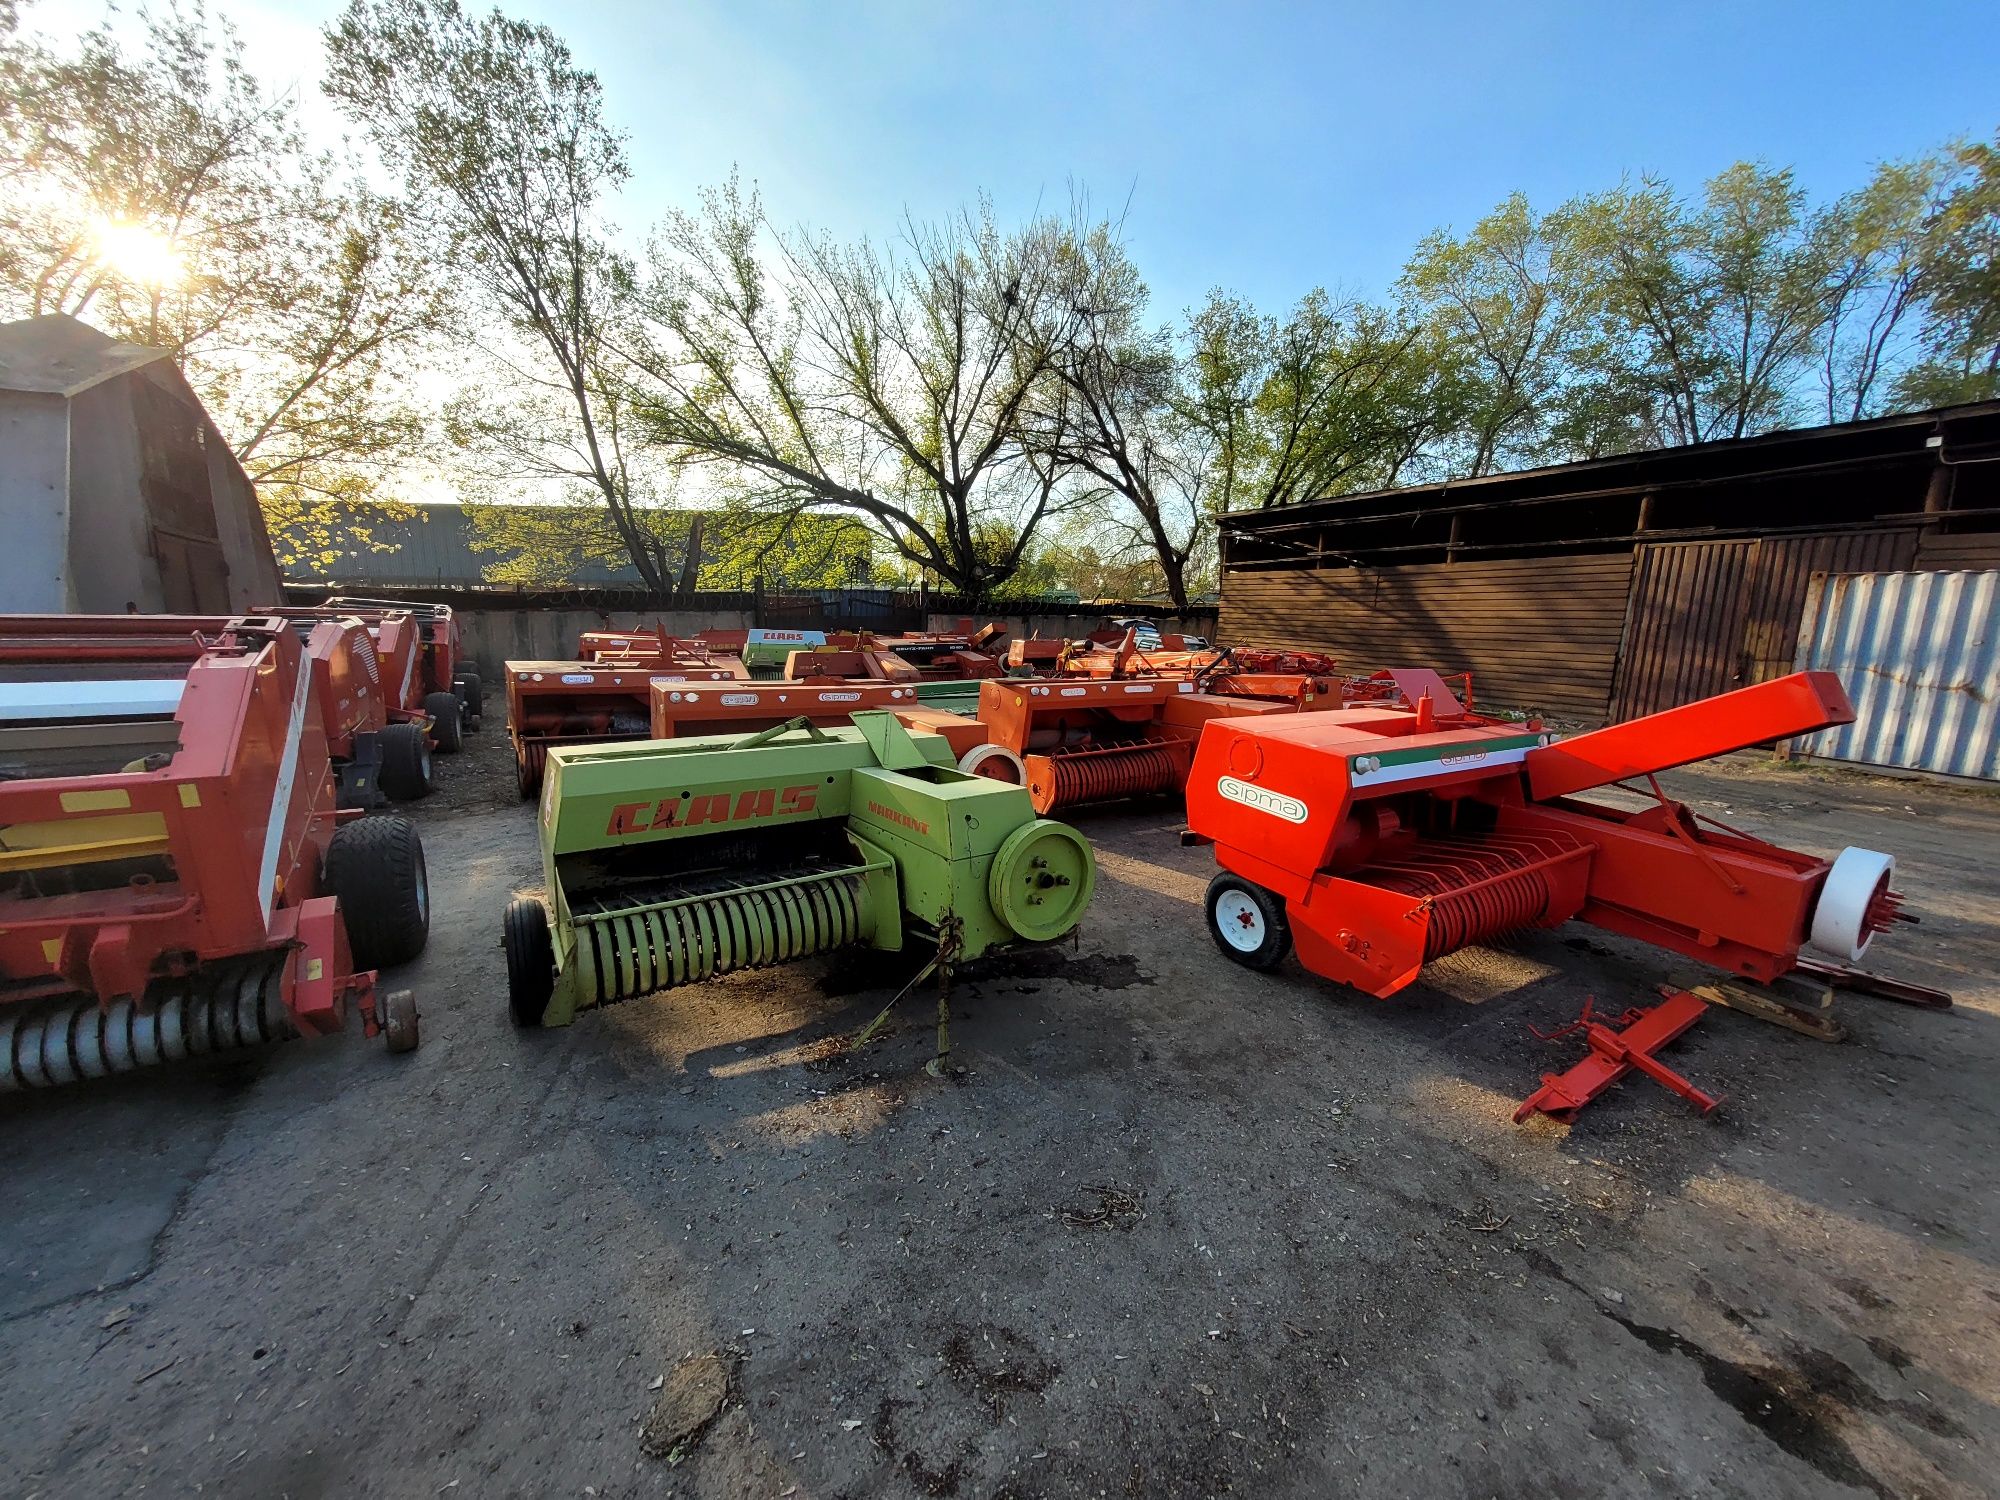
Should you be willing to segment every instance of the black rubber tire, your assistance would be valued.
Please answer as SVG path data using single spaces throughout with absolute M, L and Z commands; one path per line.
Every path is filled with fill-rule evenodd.
M 384 814 L 354 820 L 339 827 L 332 837 L 324 865 L 323 887 L 338 900 L 356 966 L 363 969 L 380 969 L 406 963 L 421 954 L 427 941 L 430 907 L 425 859 L 416 824 L 404 815 Z
M 515 751 L 517 792 L 522 801 L 534 800 L 539 793 L 544 775 L 546 757 L 544 748 L 538 744 L 525 747 L 517 745 Z
M 475 728 L 483 715 L 483 682 L 476 673 L 462 673 L 455 679 L 454 689 L 464 705 L 465 718 Z
M 434 692 L 426 696 L 424 707 L 426 715 L 431 721 L 431 737 L 436 750 L 439 754 L 455 754 L 463 747 L 463 704 L 454 692 Z
M 1292 938 L 1283 900 L 1274 893 L 1229 871 L 1221 871 L 1208 884 L 1205 899 L 1206 924 L 1212 938 L 1225 957 L 1252 969 L 1266 971 L 1276 969 L 1291 950 Z M 1241 948 L 1225 936 L 1217 910 L 1218 904 L 1225 896 L 1239 893 L 1253 905 L 1262 919 L 1264 930 L 1262 939 L 1255 948 Z
M 413 992 L 400 988 L 380 996 L 378 1002 L 380 1019 L 386 1050 L 392 1053 L 406 1053 L 417 1049 L 421 1039 L 420 1019 Z
M 503 945 L 507 964 L 509 1013 L 515 1025 L 522 1028 L 540 1026 L 552 993 L 555 976 L 553 945 L 546 910 L 540 901 L 525 898 L 512 901 L 503 914 Z
M 378 735 L 382 758 L 377 783 L 384 794 L 394 801 L 413 801 L 429 795 L 433 787 L 431 747 L 423 728 L 415 723 L 399 722 L 388 725 Z

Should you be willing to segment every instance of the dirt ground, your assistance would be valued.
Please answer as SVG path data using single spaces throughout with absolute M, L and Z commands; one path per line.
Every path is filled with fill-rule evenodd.
M 1648 1082 L 1626 1082 L 1571 1127 L 1509 1124 L 1514 1102 L 1579 1052 L 1526 1029 L 1642 1002 L 1675 962 L 1577 927 L 1455 956 L 1392 1002 L 1367 1001 L 1302 973 L 1253 976 L 1218 957 L 1199 922 L 1209 855 L 1178 846 L 1170 807 L 1088 819 L 1103 876 L 1080 943 L 994 962 L 957 992 L 958 1081 L 930 1078 L 926 1006 L 860 1057 L 839 1047 L 891 994 L 891 976 L 854 959 L 749 975 L 587 1014 L 569 1029 L 520 1034 L 505 1019 L 499 912 L 538 877 L 533 833 L 492 722 L 421 809 L 437 906 L 428 954 L 402 976 L 422 996 L 424 1047 L 398 1059 L 350 1034 L 233 1063 L 0 1102 L 0 1490 L 10 1495 L 475 1496 L 1980 1496 L 2000 1469 L 2000 1298 L 1994 1160 L 2000 989 L 2000 798 L 1913 784 L 1804 775 L 1739 760 L 1667 780 L 1703 812 L 1821 853 L 1855 842 L 1896 852 L 1918 926 L 1884 940 L 1877 966 L 1957 992 L 1945 1015 L 1844 998 L 1850 1042 L 1829 1046 L 1719 1010 L 1673 1047 L 1668 1060 L 1728 1102 L 1707 1122 Z

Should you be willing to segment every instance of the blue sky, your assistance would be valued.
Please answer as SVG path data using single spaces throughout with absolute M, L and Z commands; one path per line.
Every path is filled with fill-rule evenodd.
M 2000 28 L 1992 2 L 1881 4 L 1398 3 L 1394 5 L 793 3 L 783 0 L 641 4 L 511 0 L 506 9 L 547 22 L 603 80 L 612 120 L 628 132 L 635 173 L 619 215 L 634 232 L 738 165 L 778 222 L 806 221 L 845 236 L 890 233 L 904 212 L 934 216 L 986 189 L 1006 216 L 1067 202 L 1072 181 L 1109 209 L 1130 201 L 1127 236 L 1166 317 L 1220 283 L 1276 310 L 1318 284 L 1383 296 L 1415 240 L 1439 225 L 1465 226 L 1516 187 L 1541 207 L 1650 169 L 1689 189 L 1739 157 L 1795 166 L 1804 185 L 1828 197 L 1862 180 L 1871 163 L 2000 127 Z M 316 26 L 339 8 L 329 0 L 209 0 L 240 23 L 259 71 L 297 84 L 315 126 L 332 120 L 317 99 Z M 45 2 L 30 8 L 30 22 L 58 30 L 96 7 Z

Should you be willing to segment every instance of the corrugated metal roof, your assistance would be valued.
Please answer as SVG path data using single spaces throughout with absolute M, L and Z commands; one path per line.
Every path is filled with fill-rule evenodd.
M 1268 510 L 1234 512 L 1219 519 L 1224 534 L 1249 535 L 1317 523 L 1332 524 L 1392 505 L 1399 509 L 1449 510 L 1455 507 L 1486 507 L 1611 491 L 1711 484 L 1725 478 L 1754 477 L 1807 465 L 1830 465 L 1893 457 L 1926 457 L 1926 442 L 1947 426 L 1965 430 L 1964 440 L 1984 442 L 2000 417 L 2000 401 L 1984 401 L 1843 423 L 1775 431 L 1742 438 L 1643 450 L 1555 465 L 1318 498 Z
M 0 324 L 0 390 L 74 396 L 120 374 L 169 357 L 165 350 L 121 342 L 69 315 L 54 314 Z
M 1797 666 L 1834 671 L 1841 679 L 1857 712 L 1854 723 L 1805 738 L 1798 747 L 1805 753 L 1826 758 L 1996 780 L 2000 771 L 2000 572 L 1952 571 L 1829 575 L 1815 579 L 1802 626 Z

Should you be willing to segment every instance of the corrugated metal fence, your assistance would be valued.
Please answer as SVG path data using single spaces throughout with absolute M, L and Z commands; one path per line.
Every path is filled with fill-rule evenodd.
M 1992 780 L 2000 779 L 2000 621 L 1996 621 L 1996 601 L 2000 601 L 2000 572 L 1948 571 L 1816 575 L 1809 588 L 1799 641 L 1797 667 L 1831 670 L 1840 676 L 1857 711 L 1853 724 L 1802 739 L 1795 748 L 1808 755 L 1872 765 L 1913 769 Z

